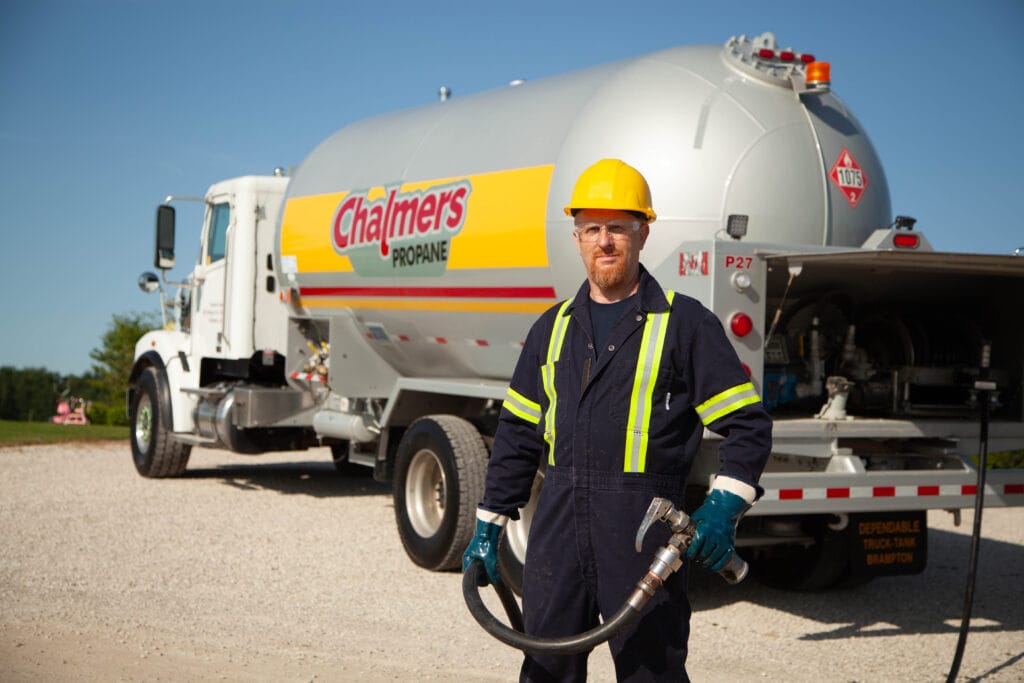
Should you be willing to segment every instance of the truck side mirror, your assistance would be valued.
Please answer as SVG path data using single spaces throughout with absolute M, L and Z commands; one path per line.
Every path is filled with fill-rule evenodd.
M 158 277 L 151 272 L 143 272 L 138 279 L 138 285 L 141 291 L 145 293 L 151 293 L 158 290 L 160 286 Z
M 174 246 L 175 240 L 175 209 L 167 204 L 158 206 L 156 226 L 156 250 L 154 264 L 156 268 L 164 270 L 173 268 L 175 264 Z

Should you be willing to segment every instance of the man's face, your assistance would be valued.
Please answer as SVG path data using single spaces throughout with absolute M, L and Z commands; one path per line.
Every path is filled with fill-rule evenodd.
M 649 226 L 635 216 L 625 211 L 602 209 L 585 209 L 578 212 L 574 219 L 575 227 L 574 238 L 587 272 L 588 280 L 602 290 L 610 292 L 632 286 L 637 281 L 639 270 L 639 256 L 649 233 Z

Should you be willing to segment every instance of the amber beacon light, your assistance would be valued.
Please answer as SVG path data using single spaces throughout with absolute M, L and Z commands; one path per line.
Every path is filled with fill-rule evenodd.
M 830 63 L 817 61 L 807 64 L 805 73 L 807 86 L 812 89 L 817 90 L 828 90 L 830 87 Z

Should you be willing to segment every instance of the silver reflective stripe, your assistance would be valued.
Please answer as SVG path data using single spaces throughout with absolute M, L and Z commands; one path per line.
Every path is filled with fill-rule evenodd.
M 541 409 L 538 403 L 531 401 L 514 390 L 510 387 L 507 391 L 503 406 L 507 410 L 520 418 L 533 424 L 539 424 L 541 417 Z
M 631 395 L 626 437 L 624 467 L 624 472 L 645 472 L 645 467 L 654 390 L 660 365 L 671 309 L 663 312 L 648 314 L 645 322 Z M 670 306 L 674 296 L 674 291 L 666 291 L 666 297 Z
M 759 402 L 760 398 L 751 382 L 747 382 L 722 391 L 696 407 L 696 412 L 705 426 L 709 426 L 717 420 L 745 406 Z
M 548 465 L 554 465 L 556 413 L 557 403 L 557 395 L 555 385 L 554 364 L 559 358 L 570 319 L 565 313 L 573 300 L 566 300 L 560 307 L 556 315 L 548 348 L 546 363 L 542 368 L 542 381 L 545 393 L 548 398 L 548 407 L 545 413 L 545 422 L 544 439 L 548 445 L 549 452 Z

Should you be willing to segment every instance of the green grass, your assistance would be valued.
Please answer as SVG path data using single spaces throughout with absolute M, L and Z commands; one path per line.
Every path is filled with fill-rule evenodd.
M 125 426 L 95 425 L 77 426 L 67 426 L 48 423 L 0 420 L 0 447 L 30 444 L 47 444 L 77 441 L 125 440 L 129 437 L 129 428 Z
M 987 469 L 1024 469 L 1024 448 L 1019 450 L 989 453 L 987 457 Z M 979 460 L 978 455 L 972 456 L 972 461 L 977 465 Z
M 30 444 L 46 444 L 79 441 L 126 440 L 129 436 L 129 428 L 125 426 L 95 425 L 79 426 L 66 426 L 49 423 L 0 420 L 0 447 Z M 1011 469 L 1024 468 L 1024 449 L 997 453 L 988 453 L 988 469 Z M 975 455 L 972 460 L 977 464 L 978 459 Z

